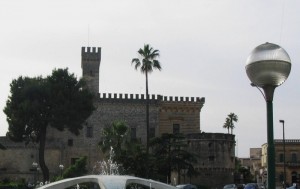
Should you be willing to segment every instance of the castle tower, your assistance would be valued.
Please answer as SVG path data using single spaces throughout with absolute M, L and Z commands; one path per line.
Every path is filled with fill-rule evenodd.
M 91 47 L 82 47 L 81 56 L 82 57 L 81 60 L 82 76 L 86 82 L 88 87 L 93 94 L 98 94 L 99 92 L 99 73 L 100 69 L 101 53 L 101 49 L 102 48 L 98 47 L 96 52 L 96 47 L 92 47 L 92 51 L 91 52 Z

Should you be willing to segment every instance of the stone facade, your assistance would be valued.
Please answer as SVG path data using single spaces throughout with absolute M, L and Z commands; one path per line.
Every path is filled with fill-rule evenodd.
M 135 132 L 136 137 L 143 142 L 146 143 L 146 100 L 145 95 L 137 94 L 121 94 L 99 93 L 99 80 L 101 53 L 101 48 L 83 48 L 81 52 L 82 54 L 82 60 L 81 64 L 83 76 L 87 83 L 90 90 L 97 95 L 95 102 L 96 109 L 84 125 L 84 127 L 80 134 L 76 136 L 67 131 L 60 132 L 49 127 L 47 135 L 47 143 L 45 152 L 46 162 L 50 171 L 51 176 L 58 175 L 60 172 L 58 165 L 62 164 L 66 167 L 70 166 L 76 159 L 82 156 L 88 156 L 88 167 L 89 173 L 95 173 L 93 169 L 97 162 L 103 158 L 98 146 L 103 128 L 111 125 L 112 121 L 119 120 L 125 121 L 131 130 Z M 235 157 L 235 136 L 230 134 L 214 133 L 207 133 L 201 132 L 200 125 L 200 112 L 205 102 L 205 98 L 196 97 L 170 97 L 159 95 L 150 95 L 150 105 L 149 109 L 150 123 L 150 135 L 157 137 L 164 133 L 174 133 L 179 132 L 185 134 L 189 143 L 188 149 L 194 152 L 198 155 L 198 164 L 194 165 L 201 174 L 196 177 L 188 178 L 183 175 L 180 183 L 189 182 L 196 184 L 222 188 L 224 184 L 232 183 Z M 7 138 L 1 137 L 0 143 L 4 144 L 9 150 L 0 151 L 0 179 L 13 175 L 14 178 L 20 178 L 33 179 L 31 162 L 36 161 L 36 148 L 19 144 L 18 148 L 12 147 L 13 143 L 7 141 Z M 18 153 L 23 154 L 24 158 L 15 159 L 11 163 L 11 157 L 17 157 Z
M 300 186 L 300 139 L 285 139 L 285 152 L 284 154 L 283 145 L 283 140 L 277 139 L 275 141 L 274 139 L 275 153 L 275 166 L 276 186 L 277 186 L 281 187 L 282 185 L 284 170 L 284 159 L 283 157 L 285 153 L 286 180 L 286 183 L 289 185 L 296 183 Z M 262 145 L 262 167 L 264 171 L 267 167 L 267 143 L 266 143 Z
M 213 188 L 223 188 L 224 184 L 233 183 L 234 176 L 235 158 L 235 136 L 230 134 L 216 133 L 195 133 L 191 134 L 188 134 L 187 137 L 190 142 L 189 147 L 190 151 L 196 152 L 198 159 L 197 165 L 194 165 L 196 169 L 201 173 L 196 177 L 191 178 L 191 182 L 200 185 L 210 186 Z

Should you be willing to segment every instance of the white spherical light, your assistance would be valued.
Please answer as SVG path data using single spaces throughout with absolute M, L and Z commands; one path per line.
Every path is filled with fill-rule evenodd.
M 250 54 L 246 62 L 246 72 L 251 82 L 255 85 L 259 87 L 270 86 L 274 86 L 276 87 L 282 84 L 288 77 L 290 73 L 291 67 L 291 61 L 289 56 L 285 50 L 279 46 L 275 44 L 270 43 L 266 43 L 256 47 Z

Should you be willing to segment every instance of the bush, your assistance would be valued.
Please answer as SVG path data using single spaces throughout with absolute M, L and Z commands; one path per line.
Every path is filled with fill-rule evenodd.
M 63 174 L 63 178 L 69 178 L 81 176 L 85 175 L 87 172 L 86 166 L 87 162 L 87 157 L 85 156 L 80 158 L 75 162 L 75 164 L 66 169 Z

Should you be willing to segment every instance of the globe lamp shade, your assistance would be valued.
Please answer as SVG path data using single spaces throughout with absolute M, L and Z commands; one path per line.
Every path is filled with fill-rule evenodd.
M 276 87 L 282 85 L 288 77 L 290 73 L 291 69 L 291 61 L 289 56 L 285 50 L 279 46 L 275 44 L 271 43 L 266 43 L 256 47 L 250 54 L 246 62 L 246 72 L 251 82 L 255 85 L 262 88 L 266 86 L 272 86 Z

